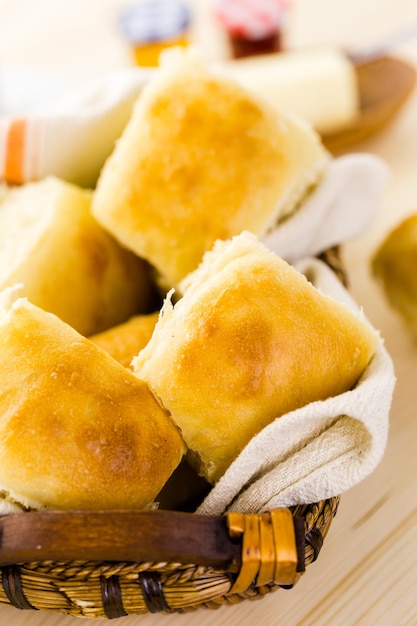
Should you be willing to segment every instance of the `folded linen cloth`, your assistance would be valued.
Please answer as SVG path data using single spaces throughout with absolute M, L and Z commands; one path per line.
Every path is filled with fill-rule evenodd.
M 361 234 L 370 226 L 376 210 L 380 204 L 388 172 L 387 165 L 380 159 L 370 154 L 351 154 L 332 160 L 321 182 L 292 216 L 263 238 L 264 244 L 291 263 L 308 256 L 315 256 L 326 250 Z
M 8 183 L 17 184 L 41 179 L 50 174 L 84 187 L 94 187 L 103 163 L 112 150 L 131 114 L 133 105 L 152 72 L 141 68 L 129 68 L 88 83 L 54 100 L 48 105 L 18 116 L 9 115 L 0 117 L 0 180 Z
M 314 402 L 276 419 L 251 440 L 213 488 L 197 510 L 198 513 L 218 515 L 228 511 L 247 513 L 261 512 L 273 508 L 316 502 L 342 493 L 355 485 L 371 473 L 380 461 L 385 449 L 388 433 L 389 413 L 395 381 L 395 376 L 391 359 L 382 342 L 376 354 L 354 389 L 324 401 Z M 331 270 L 321 261 L 312 258 L 303 260 L 297 267 L 321 291 L 344 303 L 359 314 L 359 309 Z
M 250 442 L 211 491 L 197 511 L 206 514 L 220 514 L 227 510 L 246 512 L 260 511 L 273 507 L 312 502 L 339 494 L 362 480 L 376 467 L 384 452 L 388 429 L 388 417 L 395 380 L 391 359 L 382 345 L 354 390 L 337 397 L 314 403 L 277 419 Z M 18 184 L 52 175 L 85 187 L 94 187 L 100 171 L 129 118 L 134 103 L 152 72 L 134 68 L 99 80 L 53 104 L 49 108 L 20 117 L 0 117 L 0 181 Z M 262 239 L 268 247 L 304 272 L 319 289 L 346 302 L 355 310 L 357 306 L 329 268 L 313 257 L 331 246 L 340 244 L 361 233 L 368 227 L 380 203 L 388 170 L 381 160 L 371 155 L 351 154 L 331 161 L 323 180 L 294 214 Z

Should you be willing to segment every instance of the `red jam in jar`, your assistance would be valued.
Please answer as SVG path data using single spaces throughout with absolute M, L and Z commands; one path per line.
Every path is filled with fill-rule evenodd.
M 272 53 L 281 51 L 283 46 L 283 36 L 284 24 L 288 6 L 288 0 L 220 0 L 215 9 L 215 15 L 229 38 L 232 58 L 239 58 L 262 54 Z

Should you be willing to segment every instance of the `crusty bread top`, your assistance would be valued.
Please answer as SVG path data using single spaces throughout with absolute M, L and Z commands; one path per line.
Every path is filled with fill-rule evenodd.
M 92 209 L 98 221 L 124 244 L 157 268 L 165 285 L 177 287 L 180 280 L 197 267 L 204 253 L 218 238 L 226 239 L 246 229 L 262 236 L 276 221 L 293 210 L 310 187 L 318 181 L 327 165 L 329 158 L 316 133 L 305 123 L 277 112 L 227 77 L 211 72 L 191 54 L 178 54 L 169 57 L 139 98 L 131 118 L 102 171 L 94 194 Z
M 315 400 L 323 400 L 352 388 L 370 360 L 377 344 L 378 336 L 368 324 L 345 306 L 321 294 L 306 278 L 280 258 L 268 250 L 251 234 L 243 233 L 228 242 L 220 242 L 206 255 L 199 269 L 183 283 L 184 295 L 173 307 L 167 298 L 151 340 L 134 361 L 134 370 L 138 377 L 146 381 L 168 410 L 181 430 L 186 444 L 200 459 L 200 471 L 212 482 L 217 480 L 251 437 L 275 418 Z
M 24 298 L 10 299 L 10 289 L 3 292 L 0 312 L 0 364 L 2 379 L 0 402 L 0 490 L 24 506 L 66 509 L 96 508 L 144 508 L 154 499 L 182 458 L 184 446 L 178 430 L 145 385 L 103 351 L 54 316 L 32 305 Z

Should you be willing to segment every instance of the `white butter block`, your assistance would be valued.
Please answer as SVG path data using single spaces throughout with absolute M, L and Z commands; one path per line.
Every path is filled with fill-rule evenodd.
M 357 116 L 359 109 L 359 94 L 355 69 L 343 52 L 337 49 L 320 47 L 259 56 L 223 62 L 218 68 L 281 110 L 302 116 L 314 126 L 318 132 L 324 133 L 341 127 Z

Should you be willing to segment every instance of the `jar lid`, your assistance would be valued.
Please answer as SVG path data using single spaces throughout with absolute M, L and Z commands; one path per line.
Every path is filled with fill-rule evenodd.
M 270 36 L 280 31 L 282 26 L 287 2 L 286 0 L 220 0 L 217 5 L 215 13 L 219 21 L 228 33 L 232 36 L 250 40 L 260 40 Z
M 190 12 L 188 6 L 179 0 L 151 0 L 147 2 L 141 1 L 126 8 L 119 16 L 119 24 L 122 31 L 126 37 L 130 42 L 139 44 L 164 40 L 171 39 L 186 29 L 190 22 Z

